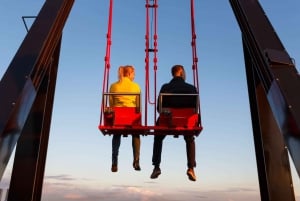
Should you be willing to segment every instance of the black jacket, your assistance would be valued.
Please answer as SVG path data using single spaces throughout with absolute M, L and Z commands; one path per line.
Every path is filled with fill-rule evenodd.
M 168 83 L 163 84 L 161 88 L 159 93 L 165 93 L 184 94 L 198 94 L 196 87 L 190 84 L 185 82 L 185 80 L 181 77 L 175 77 Z M 191 107 L 195 107 L 197 104 L 197 96 L 186 96 L 179 95 L 175 96 L 164 96 L 162 100 L 162 107 L 180 108 Z M 159 100 L 158 98 L 157 105 L 157 111 L 159 108 Z

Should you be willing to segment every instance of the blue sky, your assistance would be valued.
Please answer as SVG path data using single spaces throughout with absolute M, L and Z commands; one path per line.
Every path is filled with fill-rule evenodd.
M 164 141 L 161 169 L 163 174 L 157 179 L 151 181 L 150 176 L 153 168 L 151 163 L 153 136 L 141 137 L 141 172 L 135 172 L 132 167 L 132 159 L 131 138 L 122 138 L 119 159 L 119 173 L 110 173 L 111 159 L 111 136 L 103 136 L 98 129 L 106 40 L 108 9 L 109 0 L 76 0 L 64 29 L 51 129 L 42 200 L 59 200 L 64 201 L 77 200 L 94 201 L 99 200 L 114 201 L 118 200 L 165 201 L 174 201 L 186 199 L 212 201 L 260 200 L 246 80 L 240 30 L 228 0 L 213 0 L 209 1 L 195 0 L 198 58 L 202 120 L 204 131 L 196 138 L 197 182 L 190 182 L 187 178 L 185 144 L 182 138 L 167 137 Z M 170 79 L 170 67 L 175 64 L 184 64 L 188 75 L 187 81 L 192 82 L 191 69 L 192 57 L 190 44 L 191 40 L 190 29 L 189 1 L 174 0 L 172 1 L 159 1 L 158 15 L 158 87 Z M 131 64 L 136 67 L 136 81 L 144 90 L 145 1 L 137 0 L 114 0 L 114 9 L 111 58 L 111 82 L 116 79 L 118 65 Z M 0 75 L 2 76 L 27 33 L 20 17 L 37 15 L 44 1 L 38 0 L 27 0 L 23 4 L 15 0 L 2 0 L 0 8 Z M 299 14 L 300 2 L 295 0 L 273 1 L 261 0 L 261 4 L 290 56 L 300 62 L 300 40 Z M 300 190 L 299 178 L 293 169 L 293 174 L 296 198 L 300 200 Z M 3 188 L 7 187 L 7 178 L 10 174 L 12 160 L 0 185 Z M 149 113 L 149 124 L 153 123 L 153 114 Z

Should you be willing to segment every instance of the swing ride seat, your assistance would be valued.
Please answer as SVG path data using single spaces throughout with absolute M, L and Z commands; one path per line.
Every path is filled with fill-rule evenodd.
M 106 107 L 104 110 L 104 123 L 103 125 L 99 125 L 99 128 L 104 135 L 108 134 L 111 135 L 111 134 L 115 135 L 123 135 L 127 136 L 129 134 L 141 134 L 142 130 L 141 121 L 141 115 L 140 108 L 138 107 Z
M 161 93 L 159 100 L 159 116 L 154 129 L 154 134 L 174 135 L 176 138 L 179 135 L 194 135 L 198 136 L 202 130 L 202 127 L 200 123 L 200 115 L 198 112 L 198 103 L 199 99 L 198 94 L 179 94 L 165 93 Z M 165 105 L 167 102 L 170 107 L 166 107 Z
M 142 118 L 140 104 L 141 106 L 140 97 L 141 93 L 129 93 L 121 92 L 119 93 L 103 93 L 101 116 L 104 117 L 100 119 L 100 124 L 98 127 L 101 132 L 105 135 L 122 135 L 126 137 L 130 134 L 144 134 L 143 128 L 144 129 L 141 125 Z M 113 99 L 120 96 L 136 96 L 136 106 L 108 106 L 109 99 L 111 98 Z
M 106 107 L 104 114 L 104 125 L 99 125 L 100 131 L 105 135 L 123 135 L 127 138 L 128 134 L 157 135 L 174 135 L 174 137 L 178 137 L 180 135 L 193 135 L 198 136 L 202 130 L 202 128 L 199 124 L 199 115 L 195 109 L 196 108 L 166 108 L 161 112 L 157 122 L 157 126 L 142 126 L 141 121 L 141 113 L 138 108 L 134 107 Z
M 202 130 L 202 128 L 199 124 L 199 115 L 195 109 L 193 108 L 167 108 L 162 111 L 157 121 L 157 125 L 154 128 L 154 133 L 158 135 L 162 134 L 163 135 L 174 135 L 176 138 L 180 135 L 194 135 L 198 136 Z
M 161 93 L 159 99 L 159 117 L 156 122 L 156 126 L 142 126 L 142 116 L 140 107 L 113 107 L 105 106 L 103 109 L 103 120 L 98 127 L 101 132 L 105 135 L 122 135 L 126 137 L 131 134 L 150 135 L 172 135 L 177 138 L 180 135 L 193 135 L 198 136 L 202 130 L 200 118 L 200 114 L 198 112 L 198 94 L 175 94 Z M 171 96 L 175 96 L 175 103 L 171 104 L 172 107 L 167 107 L 164 105 L 166 101 L 170 102 L 169 98 L 171 98 Z M 113 94 L 111 93 L 104 93 L 103 97 Z

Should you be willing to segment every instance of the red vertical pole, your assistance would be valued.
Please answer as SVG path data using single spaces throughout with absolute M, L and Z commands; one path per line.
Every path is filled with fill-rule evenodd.
M 112 31 L 112 24 L 113 6 L 113 0 L 110 0 L 109 8 L 108 27 L 107 33 L 106 38 L 107 36 L 106 50 L 106 54 L 104 59 L 105 61 L 104 71 L 103 76 L 103 83 L 102 94 L 106 92 L 108 92 L 109 74 L 110 66 L 110 53 L 112 41 L 111 39 Z M 102 100 L 101 104 L 100 121 L 100 126 L 102 122 L 103 111 L 104 113 L 104 107 L 107 103 L 107 99 L 103 97 Z
M 192 52 L 193 62 L 192 66 L 193 72 L 194 86 L 197 88 L 199 96 L 200 96 L 199 82 L 198 75 L 198 68 L 197 64 L 198 60 L 197 54 L 196 39 L 195 23 L 194 10 L 194 0 L 192 0 L 190 1 L 191 15 L 191 21 L 192 43 L 191 41 L 192 48 Z M 199 121 L 201 127 L 201 116 L 200 101 L 200 97 L 198 101 L 199 106 L 198 108 L 199 118 L 200 116 Z
M 149 0 L 146 0 L 146 6 L 145 4 L 146 10 L 146 24 L 145 47 L 145 55 L 146 53 L 145 60 L 145 112 L 144 121 L 145 126 L 147 126 L 147 114 L 148 98 L 149 92 L 148 94 L 149 84 L 149 9 L 150 3 L 149 5 Z

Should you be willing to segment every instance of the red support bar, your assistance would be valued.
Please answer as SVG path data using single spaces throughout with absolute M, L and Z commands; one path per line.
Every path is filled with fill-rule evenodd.
M 145 41 L 146 39 L 145 46 L 146 44 L 145 51 L 145 55 L 146 53 L 145 60 L 145 125 L 147 125 L 147 112 L 148 104 L 153 104 L 154 106 L 154 122 L 156 118 L 156 88 L 156 82 L 157 60 L 158 62 L 157 55 L 157 50 L 158 52 L 157 45 L 158 45 L 157 40 L 157 9 L 158 7 L 157 0 L 154 0 L 154 4 L 149 4 L 149 0 L 146 0 L 146 6 L 145 4 L 146 10 L 146 30 Z M 151 101 L 150 94 L 150 77 L 149 66 L 150 58 L 149 60 L 150 54 L 149 56 L 150 51 L 154 53 L 153 60 L 154 80 L 153 79 L 154 85 L 154 95 L 153 101 Z M 150 30 L 149 15 L 150 17 L 149 9 L 153 9 L 154 10 L 153 14 L 154 20 L 154 24 L 153 47 L 154 48 L 150 47 L 150 43 L 149 40 L 152 39 L 152 34 L 150 37 Z
M 110 53 L 112 41 L 111 39 L 112 29 L 112 24 L 113 6 L 113 0 L 110 0 L 109 9 L 108 28 L 106 38 L 107 36 L 106 50 L 106 54 L 104 59 L 105 63 L 103 77 L 103 83 L 102 94 L 106 92 L 108 92 L 109 74 L 110 66 Z M 101 103 L 100 122 L 100 126 L 102 122 L 102 117 L 104 110 L 104 105 L 106 105 L 106 100 L 103 99 Z
M 101 92 L 108 92 L 108 82 L 110 66 L 110 53 L 112 41 L 111 39 L 112 31 L 112 25 L 113 7 L 113 0 L 110 0 L 109 11 L 108 25 L 107 36 L 106 52 L 105 61 L 104 75 L 103 86 L 103 91 Z
M 198 90 L 198 94 L 200 94 L 198 74 L 198 65 L 197 67 L 198 59 L 197 55 L 196 38 L 197 38 L 195 29 L 195 25 L 194 8 L 194 0 L 192 0 L 190 1 L 191 15 L 191 25 L 192 39 L 191 46 L 192 44 L 192 49 L 193 65 L 192 63 L 193 75 L 194 85 L 197 89 Z M 201 114 L 201 112 L 200 107 L 199 108 L 199 114 Z M 199 115 L 200 117 L 200 126 L 201 124 L 201 115 Z M 200 106 L 200 99 L 199 100 L 199 106 Z
M 156 92 L 157 86 L 156 87 L 157 79 L 157 66 L 158 58 L 157 60 L 158 45 L 157 38 L 158 40 L 157 29 L 157 9 L 158 7 L 157 0 L 155 0 L 154 7 L 154 37 L 153 35 L 154 43 L 154 53 L 153 64 L 154 70 L 154 100 L 152 104 L 154 104 L 153 112 L 154 114 L 154 123 L 156 120 L 156 104 L 157 90 Z
M 146 30 L 145 41 L 146 39 L 145 46 L 146 44 L 145 51 L 145 86 L 145 107 L 144 105 L 145 111 L 145 115 L 144 117 L 145 125 L 147 125 L 147 112 L 148 104 L 147 100 L 148 100 L 149 76 L 149 41 L 149 6 L 150 8 L 149 0 L 146 0 L 146 6 L 145 4 L 146 10 Z

